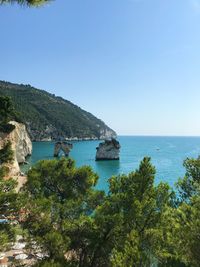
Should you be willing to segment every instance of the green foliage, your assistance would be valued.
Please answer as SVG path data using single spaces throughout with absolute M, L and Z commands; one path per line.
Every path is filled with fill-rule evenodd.
M 140 254 L 138 249 L 139 245 L 139 237 L 137 232 L 133 230 L 127 237 L 122 252 L 120 252 L 115 249 L 113 249 L 112 258 L 111 257 L 112 266 L 122 267 L 126 266 L 128 267 L 139 266 L 140 264 Z
M 43 197 L 47 198 L 52 197 L 57 201 L 62 202 L 68 199 L 75 199 L 84 196 L 88 191 L 92 187 L 96 185 L 98 177 L 92 170 L 90 167 L 75 168 L 74 160 L 68 159 L 63 158 L 59 160 L 43 160 L 37 163 L 28 173 L 28 179 L 27 186 L 32 196 L 37 197 Z
M 1 150 L 0 148 L 0 164 L 11 162 L 13 159 L 13 151 L 11 147 L 11 143 L 9 140 L 4 146 Z
M 0 96 L 0 123 L 4 125 L 6 125 L 9 121 L 10 120 L 15 116 L 15 111 L 10 97 L 6 96 Z
M 200 231 L 200 196 L 198 195 L 199 196 L 192 197 L 190 204 L 184 203 L 182 203 L 176 212 L 176 231 L 174 231 L 174 243 L 176 244 L 176 248 L 177 252 L 178 253 L 181 260 L 188 266 L 192 266 L 196 267 L 200 266 L 200 258 L 199 249 L 200 239 L 199 235 Z
M 3 219 L 8 220 L 4 223 L 0 223 L 0 251 L 2 251 L 6 250 L 9 246 L 10 242 L 14 241 L 15 236 L 15 232 L 13 227 L 10 223 L 9 219 L 14 217 L 19 209 L 19 200 L 16 192 L 15 191 L 16 181 L 12 180 L 13 179 L 6 180 L 4 179 L 4 175 L 6 175 L 6 169 L 2 167 L 0 169 L 0 219 Z
M 65 260 L 66 264 L 72 263 L 76 266 L 90 267 L 95 266 L 133 266 L 139 266 L 136 264 L 143 264 L 140 266 L 147 266 L 163 253 L 164 248 L 160 248 L 161 240 L 165 232 L 160 229 L 162 218 L 170 202 L 170 194 L 169 187 L 165 184 L 161 184 L 155 188 L 154 181 L 155 170 L 150 163 L 150 158 L 144 158 L 140 165 L 139 169 L 127 176 L 125 175 L 110 178 L 110 190 L 107 198 L 100 192 L 94 189 L 94 187 L 97 181 L 97 177 L 89 167 L 75 168 L 74 163 L 71 159 L 66 159 L 46 161 L 41 161 L 28 172 L 28 181 L 26 187 L 30 196 L 27 207 L 30 213 L 24 225 L 31 235 L 55 263 L 59 263 L 64 260 L 64 254 L 70 254 L 70 260 Z
M 15 129 L 15 126 L 12 124 L 6 123 L 8 124 L 0 124 L 0 132 L 7 133 L 9 134 L 10 133 Z
M 41 161 L 34 166 L 28 173 L 28 181 L 26 187 L 30 197 L 27 206 L 27 210 L 29 210 L 29 214 L 23 226 L 29 231 L 30 236 L 32 236 L 54 262 L 53 264 L 63 262 L 64 258 L 64 254 L 70 251 L 76 250 L 77 254 L 87 243 L 87 239 L 91 234 L 93 226 L 93 221 L 92 214 L 96 207 L 103 201 L 104 195 L 103 193 L 94 189 L 98 178 L 96 174 L 88 167 L 75 168 L 74 162 L 70 159 L 62 159 L 58 160 Z
M 69 264 L 65 261 L 57 262 L 54 261 L 56 260 L 44 260 L 41 262 L 39 262 L 34 265 L 34 267 L 73 267 L 73 265 Z
M 16 3 L 21 5 L 32 6 L 40 6 L 45 4 L 53 0 L 0 0 L 0 4 L 5 4 L 7 3 L 12 4 Z
M 149 158 L 144 158 L 140 165 L 139 169 L 127 176 L 125 175 L 110 178 L 110 192 L 108 206 L 101 211 L 118 218 L 118 224 L 114 222 L 113 228 L 115 232 L 115 240 L 118 237 L 112 251 L 111 258 L 112 266 L 149 266 L 154 263 L 155 259 L 161 256 L 164 252 L 165 247 L 163 246 L 160 252 L 160 241 L 165 233 L 164 232 L 161 226 L 162 217 L 170 202 L 170 194 L 169 187 L 165 184 L 161 184 L 156 187 L 154 185 L 155 168 L 151 164 Z
M 15 127 L 14 125 L 10 124 L 9 125 L 9 121 L 14 120 L 20 122 L 21 122 L 19 114 L 15 111 L 11 98 L 7 96 L 0 96 L 0 130 L 1 132 L 10 133 Z
M 199 252 L 200 236 L 199 237 L 200 229 L 200 156 L 196 159 L 189 159 L 185 160 L 184 165 L 186 169 L 186 173 L 184 178 L 178 182 L 178 188 L 180 195 L 179 203 L 179 207 L 175 211 L 173 217 L 173 222 L 175 226 L 173 233 L 175 248 L 175 250 L 180 260 L 187 266 L 193 266 L 195 267 L 200 266 L 200 256 Z
M 179 181 L 178 188 L 181 193 L 179 201 L 175 201 L 175 194 L 166 183 L 154 184 L 155 169 L 147 157 L 142 160 L 138 169 L 127 175 L 112 176 L 109 180 L 109 191 L 107 195 L 95 189 L 98 177 L 88 166 L 76 168 L 73 160 L 64 158 L 59 160 L 44 160 L 37 163 L 28 173 L 28 180 L 23 192 L 17 195 L 14 191 L 15 183 L 12 179 L 7 181 L 0 179 L 0 214 L 16 214 L 20 206 L 27 212 L 22 224 L 23 228 L 28 234 L 31 248 L 33 240 L 42 251 L 47 257 L 37 262 L 35 266 L 42 267 L 48 266 L 57 267 L 63 266 L 78 267 L 145 267 L 153 266 L 162 267 L 200 267 L 199 246 L 200 218 L 199 159 L 185 160 L 186 174 L 184 179 Z M 0 250 L 6 249 L 9 240 L 14 238 L 13 228 L 8 224 L 0 226 L 0 233 L 1 237 Z M 6 170 L 1 169 L 0 178 L 4 176 Z
M 188 201 L 190 197 L 194 196 L 195 195 L 199 192 L 200 188 L 200 157 L 196 158 L 198 159 L 186 159 L 183 164 L 186 169 L 186 173 L 184 178 L 179 180 L 178 184 L 177 184 L 180 196 L 183 202 L 184 201 Z
M 0 151 L 0 160 L 1 164 L 0 169 L 0 219 L 6 220 L 3 222 L 5 223 L 0 223 L 0 251 L 3 251 L 7 249 L 12 241 L 14 240 L 15 236 L 15 232 L 14 227 L 10 224 L 11 220 L 16 217 L 20 207 L 20 197 L 15 191 L 15 187 L 16 189 L 17 182 L 12 179 L 5 179 L 5 177 L 8 173 L 8 167 L 4 166 L 4 164 L 9 162 L 12 161 L 13 157 L 13 152 L 11 148 L 11 144 L 9 141 Z
M 65 100 L 62 98 L 35 88 L 29 85 L 21 85 L 0 81 L 0 95 L 11 97 L 17 112 L 21 114 L 21 118 L 26 124 L 32 140 L 40 140 L 49 137 L 56 140 L 58 136 L 67 137 L 90 138 L 94 137 L 98 138 L 101 136 L 101 132 L 107 130 L 112 130 L 101 121 L 90 113 L 83 110 L 69 101 Z

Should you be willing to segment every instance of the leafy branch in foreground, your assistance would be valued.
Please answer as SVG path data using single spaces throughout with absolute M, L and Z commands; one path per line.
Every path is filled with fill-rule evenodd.
M 37 261 L 35 266 L 40 267 L 50 266 L 55 267 L 147 267 L 151 266 L 166 267 L 200 267 L 200 261 L 199 253 L 200 213 L 200 159 L 189 159 L 185 161 L 186 173 L 184 179 L 179 181 L 177 190 L 181 193 L 177 197 L 165 182 L 155 185 L 155 169 L 151 163 L 150 158 L 146 157 L 141 161 L 138 169 L 127 175 L 112 176 L 109 180 L 109 194 L 97 190 L 95 186 L 99 178 L 87 165 L 76 169 L 74 161 L 70 159 L 50 160 L 44 160 L 37 163 L 28 173 L 28 180 L 23 192 L 26 197 L 23 208 L 26 212 L 21 225 L 28 234 L 27 241 L 34 256 L 34 247 L 41 252 L 42 259 Z M 0 201 L 4 195 L 9 202 L 9 206 L 14 210 L 12 186 L 12 181 L 8 185 L 0 179 Z M 1 234 L 5 250 L 6 238 L 6 229 Z M 1 190 L 6 185 L 10 190 L 10 196 Z M 5 214 L 5 210 L 0 212 Z
M 178 257 L 188 266 L 192 266 L 196 267 L 200 266 L 200 256 L 199 252 L 200 238 L 200 156 L 196 159 L 186 159 L 184 162 L 184 166 L 186 169 L 186 173 L 183 179 L 179 181 L 177 186 L 179 191 L 179 205 L 175 212 L 175 221 L 173 231 L 174 243 Z
M 53 0 L 0 0 L 0 4 L 5 4 L 7 3 L 12 4 L 16 3 L 21 5 L 32 6 L 40 6 L 46 4 L 51 1 Z
M 28 173 L 28 181 L 26 187 L 30 197 L 27 206 L 29 214 L 24 224 L 30 235 L 37 243 L 41 248 L 44 254 L 49 256 L 41 262 L 36 266 L 42 266 L 46 261 L 67 266 L 91 267 L 114 266 L 147 266 L 159 258 L 161 262 L 165 259 L 164 250 L 167 250 L 167 244 L 164 245 L 165 234 L 165 229 L 162 229 L 162 219 L 163 219 L 171 200 L 171 193 L 167 184 L 154 185 L 155 168 L 151 165 L 149 158 L 144 158 L 140 165 L 139 169 L 128 175 L 123 175 L 111 178 L 109 182 L 110 188 L 109 192 L 107 196 L 102 192 L 94 188 L 98 178 L 94 172 L 88 167 L 75 168 L 73 160 L 64 159 L 58 160 L 42 161 L 35 165 Z

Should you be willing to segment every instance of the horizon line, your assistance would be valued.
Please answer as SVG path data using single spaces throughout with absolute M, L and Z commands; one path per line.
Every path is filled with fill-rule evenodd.
M 117 137 L 121 137 L 119 136 L 124 137 L 195 137 L 200 138 L 200 135 L 148 135 L 148 134 L 146 135 L 142 134 L 140 135 L 136 134 L 138 135 L 132 134 L 117 134 Z

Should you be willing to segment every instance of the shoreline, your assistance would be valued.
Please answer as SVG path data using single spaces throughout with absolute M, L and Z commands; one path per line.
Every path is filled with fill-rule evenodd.
M 100 141 L 113 138 L 118 138 L 116 137 L 111 137 L 97 138 L 93 137 L 95 138 L 81 138 L 76 137 L 72 138 L 66 138 L 60 141 L 64 142 L 67 141 L 65 142 L 70 141 Z M 31 142 L 59 142 L 59 140 L 51 139 L 50 139 L 46 138 L 48 139 L 36 140 L 31 140 Z

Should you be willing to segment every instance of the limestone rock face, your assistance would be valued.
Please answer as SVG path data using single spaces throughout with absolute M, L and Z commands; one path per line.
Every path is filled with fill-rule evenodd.
M 100 131 L 100 135 L 99 139 L 103 140 L 104 139 L 109 139 L 112 138 L 110 139 L 114 138 L 112 139 L 116 138 L 116 134 L 113 130 L 107 129 L 101 129 Z
M 12 145 L 12 149 L 14 152 L 14 159 L 12 163 L 9 167 L 10 171 L 10 175 L 18 175 L 20 171 L 19 164 L 20 163 L 24 163 L 27 156 L 32 154 L 32 143 L 26 130 L 26 128 L 24 124 L 13 121 L 9 123 L 12 124 L 16 127 L 15 128 L 12 132 L 8 134 L 0 132 L 0 148 L 1 148 L 9 141 L 10 141 Z
M 96 154 L 96 160 L 119 160 L 120 146 L 119 142 L 115 139 L 113 138 L 110 140 L 106 140 L 98 145 L 100 146 L 95 149 L 97 149 Z
M 67 142 L 62 142 L 60 141 L 55 144 L 54 153 L 54 157 L 58 157 L 61 150 L 62 151 L 63 151 L 66 157 L 70 156 L 69 155 L 70 150 L 74 147 L 73 146 L 72 144 Z
M 14 131 L 12 131 L 10 135 L 11 135 L 12 140 L 11 141 L 13 140 L 14 150 L 16 154 L 16 158 L 18 163 L 24 163 L 27 156 L 32 154 L 32 143 L 26 130 L 26 128 L 24 124 L 15 122 L 11 122 L 11 124 L 15 125 L 15 127 Z

